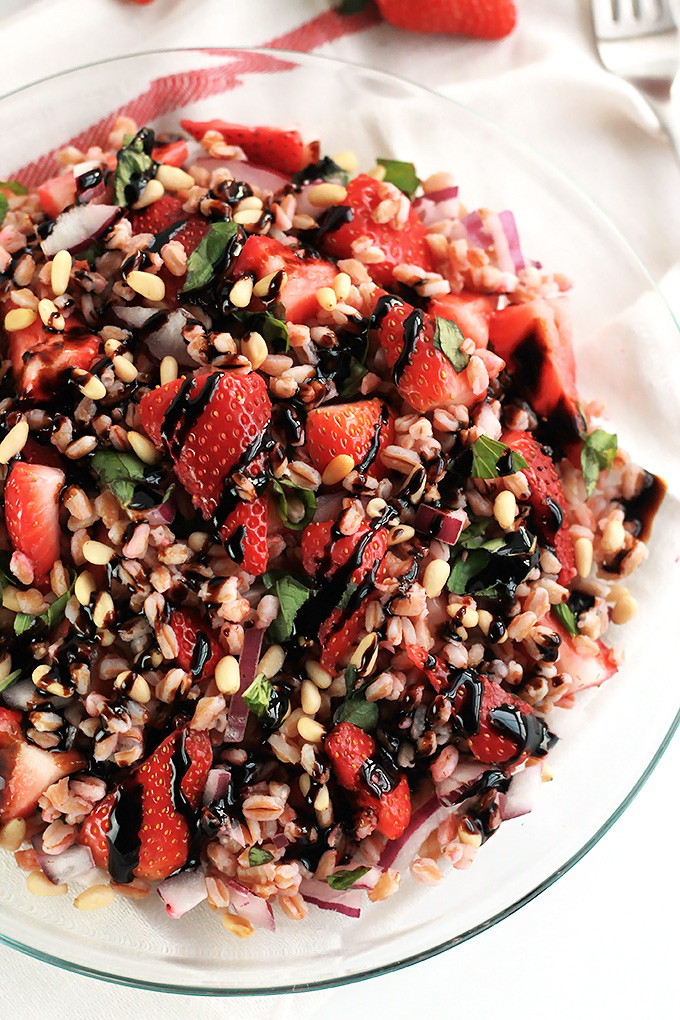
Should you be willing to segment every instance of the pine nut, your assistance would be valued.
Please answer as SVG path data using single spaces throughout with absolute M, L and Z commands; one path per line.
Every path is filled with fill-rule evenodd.
M 271 286 L 273 280 L 277 273 L 275 272 L 267 275 L 256 282 L 253 287 L 253 294 L 257 297 L 263 297 L 267 295 Z M 287 274 L 283 272 L 280 287 L 282 289 L 287 281 Z
M 110 338 L 105 341 L 104 351 L 107 357 L 111 358 L 123 347 L 122 343 L 118 340 Z
M 321 741 L 325 735 L 325 729 L 321 724 L 307 716 L 303 716 L 298 720 L 297 727 L 298 733 L 306 742 L 313 743 L 317 743 Z
M 96 376 L 82 369 L 72 369 L 72 377 L 78 386 L 80 392 L 89 400 L 96 401 L 103 399 L 106 395 L 106 388 L 102 381 Z
M 14 612 L 21 612 L 21 608 L 18 601 L 18 588 L 7 584 L 2 590 L 2 603 L 3 607 Z
M 321 689 L 326 689 L 330 687 L 333 681 L 332 677 L 317 661 L 307 661 L 305 664 L 306 671 L 309 677 L 316 686 Z
M 51 667 L 46 664 L 41 664 L 33 669 L 31 677 L 33 683 L 37 686 L 51 671 Z
M 575 559 L 576 568 L 580 577 L 587 578 L 591 572 L 593 561 L 593 544 L 591 540 L 587 538 L 582 537 L 577 539 L 574 545 Z
M 240 212 L 248 210 L 258 210 L 261 212 L 263 208 L 263 204 L 262 199 L 257 196 L 253 195 L 252 196 L 248 196 L 240 201 L 236 207 L 236 211 Z
M 115 900 L 115 894 L 109 885 L 100 884 L 94 885 L 86 889 L 77 896 L 74 901 L 74 905 L 78 910 L 85 911 L 89 911 L 103 908 L 108 906 Z
M 238 308 L 245 308 L 249 305 L 252 295 L 254 286 L 252 277 L 248 276 L 244 276 L 235 283 L 232 287 L 229 294 L 229 300 L 231 304 Z
M 83 543 L 82 550 L 84 558 L 90 563 L 97 565 L 106 565 L 112 560 L 115 554 L 114 549 L 100 542 L 92 540 L 87 540 Z
M 621 594 L 617 599 L 612 611 L 612 622 L 619 625 L 627 623 L 634 617 L 637 612 L 638 606 L 636 599 L 624 588 Z
M 137 432 L 133 431 L 129 431 L 127 435 L 131 448 L 140 460 L 149 465 L 154 465 L 158 463 L 162 457 L 162 453 L 156 449 L 152 442 L 148 438 Z
M 12 671 L 12 662 L 10 654 L 5 654 L 0 661 L 0 684 Z
M 337 484 L 347 477 L 354 468 L 354 462 L 353 458 L 346 454 L 339 454 L 331 460 L 325 469 L 322 476 L 322 484 L 329 486 Z
M 256 224 L 260 221 L 262 214 L 262 210 L 250 209 L 243 209 L 245 210 L 235 212 L 233 216 L 233 222 L 245 226 L 252 226 Z
M 300 777 L 298 784 L 301 792 L 304 797 L 308 796 L 311 786 L 311 781 L 310 777 L 307 773 L 303 773 Z
M 269 647 L 260 660 L 257 671 L 258 674 L 264 674 L 267 679 L 271 679 L 277 675 L 283 667 L 285 660 L 285 651 L 281 645 L 273 645 Z
M 163 187 L 166 191 L 172 191 L 189 190 L 196 184 L 194 178 L 183 169 L 169 165 L 161 164 L 158 168 L 156 175 L 156 180 L 160 182 Z
M 74 592 L 78 601 L 81 605 L 86 607 L 90 605 L 93 594 L 96 588 L 95 582 L 93 576 L 89 571 L 85 570 L 77 577 L 74 588 Z
M 335 154 L 331 157 L 334 163 L 351 175 L 355 174 L 358 168 L 358 159 L 355 153 L 351 151 L 346 151 L 344 150 Z
M 314 801 L 314 809 L 318 812 L 323 812 L 330 806 L 330 799 L 328 789 L 326 785 L 322 785 L 317 794 Z
M 478 610 L 478 625 L 484 634 L 488 636 L 488 634 L 493 622 L 493 617 L 491 613 L 486 610 Z
M 477 610 L 470 607 L 468 607 L 460 620 L 461 625 L 465 628 L 471 629 L 479 625 L 479 616 Z
M 27 875 L 26 885 L 29 892 L 34 895 L 41 896 L 58 896 L 66 894 L 69 886 L 65 883 L 57 885 L 53 884 L 41 870 L 34 870 Z
M 552 768 L 546 763 L 542 765 L 541 778 L 542 782 L 551 782 L 554 778 L 554 773 Z
M 335 291 L 332 287 L 321 287 L 316 292 L 316 298 L 321 308 L 328 311 L 332 310 L 337 305 L 337 299 Z
M 379 648 L 379 634 L 376 632 L 371 632 L 362 639 L 354 652 L 350 661 L 352 665 L 356 666 L 358 671 L 359 676 L 364 677 L 368 676 L 374 671 L 377 660 Z
M 262 365 L 269 355 L 267 344 L 259 332 L 253 332 L 241 342 L 241 353 L 249 360 L 254 371 Z
M 132 383 L 137 377 L 138 371 L 132 362 L 122 355 L 118 355 L 113 357 L 112 361 L 115 374 L 122 381 L 126 383 Z
M 386 175 L 386 167 L 378 164 L 373 167 L 367 171 L 367 176 L 368 176 L 378 181 L 383 181 Z
M 494 516 L 501 528 L 506 531 L 512 528 L 517 511 L 517 504 L 515 495 L 510 490 L 502 490 L 495 498 L 493 506 L 493 512 Z
M 415 538 L 415 531 L 413 527 L 409 525 L 398 525 L 390 531 L 388 539 L 388 545 L 391 546 L 397 545 Z
M 306 715 L 313 716 L 318 712 L 321 706 L 321 696 L 318 688 L 310 679 L 305 679 L 302 684 L 301 691 L 301 706 L 303 711 Z
M 44 325 L 49 327 L 57 331 L 63 331 L 65 324 L 64 318 L 57 307 L 51 299 L 44 298 L 39 301 L 38 306 L 38 312 Z
M 318 208 L 324 208 L 344 202 L 347 197 L 347 190 L 343 186 L 326 182 L 312 187 L 307 193 L 307 197 L 310 204 Z
M 161 386 L 178 378 L 178 362 L 173 356 L 169 355 L 162 358 L 160 365 L 160 378 Z
M 26 823 L 24 819 L 18 818 L 11 820 L 0 828 L 0 848 L 12 852 L 19 850 L 26 836 Z
M 55 296 L 60 296 L 66 292 L 69 285 L 72 266 L 72 256 L 67 250 L 63 249 L 56 253 L 53 259 L 51 267 L 51 286 Z
M 460 842 L 476 848 L 480 848 L 482 841 L 482 834 L 478 830 L 472 821 L 465 816 L 460 819 L 458 826 L 458 837 Z
M 146 185 L 139 198 L 134 204 L 132 208 L 136 210 L 145 208 L 162 198 L 165 191 L 163 184 L 158 180 L 150 180 Z
M 93 621 L 98 629 L 105 629 L 108 623 L 112 622 L 115 617 L 115 610 L 113 600 L 111 596 L 108 592 L 102 592 L 97 598 L 93 611 Z
M 385 500 L 379 497 L 375 497 L 368 502 L 366 509 L 367 515 L 372 518 L 378 518 L 383 514 L 387 506 L 387 504 Z
M 0 464 L 7 464 L 14 457 L 22 451 L 27 441 L 29 433 L 29 427 L 26 420 L 22 419 L 12 427 L 8 433 L 0 443 Z
M 450 572 L 450 568 L 448 562 L 440 559 L 435 559 L 430 562 L 426 568 L 423 580 L 423 584 L 428 598 L 434 598 L 440 595 L 448 579 Z
M 239 938 L 247 938 L 253 935 L 254 928 L 250 921 L 240 915 L 231 913 L 227 911 L 222 916 L 222 923 L 224 928 L 232 934 Z
M 4 328 L 6 332 L 13 332 L 22 330 L 31 326 L 35 321 L 37 317 L 36 312 L 27 308 L 14 308 L 5 315 L 4 322 Z
M 349 295 L 351 289 L 352 283 L 351 277 L 346 272 L 340 272 L 335 276 L 333 283 L 333 288 L 338 302 L 345 301 Z
M 154 274 L 137 270 L 133 270 L 127 276 L 126 282 L 136 293 L 150 301 L 154 302 L 158 302 L 163 300 L 165 296 L 165 285 L 163 280 Z
M 216 666 L 214 676 L 216 685 L 221 694 L 228 695 L 233 695 L 239 690 L 240 684 L 240 674 L 239 663 L 233 655 L 228 655 L 221 658 Z
M 620 520 L 610 520 L 605 527 L 602 537 L 602 547 L 605 553 L 612 554 L 619 552 L 624 546 L 625 542 L 626 532 Z
M 193 552 L 202 552 L 206 547 L 209 541 L 209 537 L 207 533 L 198 531 L 191 533 L 188 539 L 188 544 Z

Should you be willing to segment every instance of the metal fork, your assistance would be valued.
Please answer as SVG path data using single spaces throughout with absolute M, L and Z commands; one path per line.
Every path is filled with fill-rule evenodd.
M 675 148 L 676 155 L 680 160 L 680 112 L 674 107 L 673 84 L 679 78 L 678 71 L 680 63 L 680 37 L 671 6 L 677 7 L 678 0 L 590 0 L 595 39 L 600 60 L 606 69 L 634 86 L 652 109 Z

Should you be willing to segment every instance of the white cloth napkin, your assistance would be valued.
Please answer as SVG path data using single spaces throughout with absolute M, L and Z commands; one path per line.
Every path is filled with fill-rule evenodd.
M 316 51 L 385 69 L 434 88 L 499 121 L 554 163 L 602 206 L 642 258 L 680 317 L 680 175 L 665 138 L 655 131 L 652 117 L 629 88 L 604 73 L 593 56 L 586 0 L 519 0 L 520 22 L 515 35 L 498 43 L 419 36 L 378 24 L 343 35 L 324 0 L 161 0 L 145 7 L 113 0 L 0 0 L 3 56 L 0 72 L 1 94 L 45 75 L 108 57 L 160 47 L 261 45 L 279 39 L 279 46 Z M 525 1014 L 518 997 L 509 1003 L 502 965 L 488 961 L 529 959 L 537 939 L 554 944 L 551 952 L 541 945 L 541 968 L 534 968 L 533 1010 L 545 1010 L 552 979 L 561 990 L 548 1009 L 551 1017 L 594 1016 L 596 1001 L 607 1014 L 633 1018 L 642 1002 L 598 985 L 596 961 L 599 945 L 587 942 L 596 918 L 584 933 L 580 911 L 603 896 L 603 887 L 589 862 L 598 855 L 609 871 L 616 867 L 603 845 L 555 888 L 495 929 L 442 957 L 403 973 L 336 992 L 267 999 L 189 999 L 109 986 L 57 970 L 0 947 L 3 1016 L 12 1010 L 57 1020 L 106 1020 L 126 1014 L 148 1020 L 240 1018 L 346 1017 L 350 1009 L 361 1018 L 388 1012 L 397 1020 L 432 1007 L 464 1014 L 466 1007 L 482 1018 L 499 1016 L 499 1002 L 509 1018 Z M 647 816 L 632 809 L 604 842 L 624 858 Z M 652 966 L 660 978 L 650 993 L 649 1014 L 672 1016 L 671 983 L 662 977 L 663 950 L 661 940 Z M 672 765 L 680 766 L 677 740 L 666 773 L 655 778 L 656 800 L 649 794 L 648 809 L 660 815 L 671 792 Z M 625 912 L 618 916 L 615 896 L 604 904 L 614 915 L 602 934 L 625 957 Z M 577 982 L 565 982 L 559 971 L 575 966 L 585 978 L 592 1012 L 582 1006 Z M 658 857 L 657 870 L 671 874 L 671 857 Z M 669 912 L 680 907 L 672 892 L 667 894 Z M 559 926 L 551 921 L 553 910 L 563 911 Z M 672 845 L 672 832 L 666 831 L 663 840 Z M 637 898 L 637 911 L 643 910 L 643 896 Z

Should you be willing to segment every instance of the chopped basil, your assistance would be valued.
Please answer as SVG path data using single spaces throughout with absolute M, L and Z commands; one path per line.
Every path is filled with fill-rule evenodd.
M 598 481 L 600 472 L 610 467 L 615 459 L 618 448 L 618 442 L 617 435 L 608 433 L 600 428 L 586 436 L 581 453 L 581 468 L 588 498 L 594 491 Z
M 345 400 L 350 399 L 359 393 L 361 382 L 369 370 L 360 360 L 352 356 L 349 363 L 348 371 L 339 393 L 340 397 Z
M 87 261 L 91 267 L 97 259 L 103 254 L 104 250 L 99 244 L 95 242 L 86 249 L 78 253 L 77 258 L 79 260 Z
M 132 454 L 118 452 L 111 450 L 103 450 L 96 453 L 92 460 L 91 465 L 103 484 L 108 487 L 123 507 L 127 507 L 132 500 L 136 484 L 145 478 L 145 466 L 142 461 Z
M 322 180 L 336 182 L 340 183 L 344 185 L 348 183 L 349 175 L 347 171 L 343 169 L 328 156 L 325 156 L 316 163 L 312 163 L 293 175 L 293 183 L 297 185 L 302 185 Z M 361 0 L 365 3 L 368 0 Z
M 491 559 L 491 554 L 488 550 L 480 549 L 470 549 L 465 556 L 457 559 L 451 570 L 447 584 L 449 591 L 461 595 L 466 593 L 470 581 L 488 565 Z
M 327 882 L 330 887 L 335 890 L 347 890 L 357 881 L 364 876 L 370 871 L 370 867 L 365 866 L 361 866 L 354 869 L 337 871 L 333 874 L 328 876 Z
M 249 848 L 248 857 L 249 867 L 257 867 L 268 863 L 274 860 L 274 856 L 271 852 L 259 847 L 254 846 Z
M 138 199 L 147 183 L 155 174 L 156 164 L 151 155 L 154 142 L 154 132 L 147 128 L 143 128 L 134 136 L 125 136 L 123 147 L 117 152 L 117 165 L 114 178 L 113 194 L 114 202 L 120 206 L 133 205 Z
M 575 614 L 567 604 L 559 604 L 552 607 L 552 611 L 570 635 L 575 636 L 579 635 Z
M 497 466 L 499 459 L 510 449 L 506 444 L 492 439 L 486 435 L 482 435 L 472 445 L 473 460 L 471 472 L 471 477 L 476 478 L 488 479 L 500 477 Z M 514 471 L 518 471 L 529 466 L 521 454 L 512 451 L 512 462 Z
M 280 643 L 288 640 L 294 633 L 296 615 L 312 594 L 312 590 L 301 582 L 290 576 L 284 576 L 274 581 L 271 585 L 265 584 L 279 600 L 279 613 L 268 629 L 268 635 L 274 643 Z
M 358 585 L 354 582 L 350 581 L 347 585 L 340 598 L 336 607 L 342 611 L 343 611 L 347 608 L 351 600 L 358 588 Z
M 8 688 L 20 677 L 22 673 L 22 669 L 17 669 L 9 674 L 4 680 L 0 681 L 0 693 Z
M 27 193 L 27 189 L 17 181 L 0 181 L 0 226 L 4 220 L 9 207 L 7 196 L 2 192 L 7 189 L 16 195 L 23 195 Z
M 21 612 L 16 614 L 14 621 L 14 630 L 16 635 L 20 635 L 31 629 L 36 623 L 38 618 L 34 616 Z
M 277 509 L 282 522 L 285 526 L 293 530 L 302 530 L 311 522 L 316 510 L 316 497 L 313 491 L 296 485 L 291 480 L 283 478 L 281 479 L 272 479 L 272 485 L 276 494 Z M 289 494 L 297 498 L 303 505 L 304 513 L 302 519 L 296 522 L 291 521 L 288 508 L 288 498 L 286 494 L 286 489 L 294 490 Z
M 255 330 L 260 333 L 270 349 L 286 352 L 290 345 L 289 332 L 285 321 L 270 312 L 256 312 L 238 311 L 233 313 L 235 318 L 246 325 L 249 330 Z M 281 315 L 285 315 L 285 311 L 281 305 L 277 305 Z
M 64 617 L 66 606 L 72 594 L 75 581 L 74 575 L 70 588 L 52 603 L 44 613 L 38 616 L 34 616 L 23 613 L 17 613 L 14 622 L 14 628 L 15 634 L 19 635 L 40 625 L 49 633 Z
M 484 539 L 482 533 L 472 539 L 466 548 L 453 547 L 456 557 L 451 566 L 451 572 L 447 583 L 448 589 L 458 595 L 469 594 L 496 599 L 502 597 L 513 598 L 517 586 L 529 575 L 539 559 L 536 536 L 521 526 L 518 531 L 501 538 Z
M 358 670 L 356 666 L 351 664 L 346 667 L 344 674 L 346 693 L 347 698 L 352 695 L 354 691 L 358 677 Z
M 379 710 L 376 702 L 367 702 L 364 697 L 358 695 L 344 701 L 335 712 L 333 719 L 334 725 L 344 722 L 351 723 L 366 731 L 374 730 L 379 720 Z
M 243 694 L 243 699 L 247 706 L 259 719 L 266 718 L 271 698 L 273 689 L 271 684 L 264 674 L 258 674 L 251 684 Z
M 239 231 L 239 225 L 232 222 L 218 222 L 212 224 L 208 233 L 190 255 L 187 261 L 187 271 L 184 285 L 181 290 L 182 294 L 203 289 L 212 281 L 232 239 Z
M 376 161 L 378 165 L 383 166 L 386 172 L 383 180 L 395 186 L 401 191 L 409 197 L 412 197 L 420 183 L 420 179 L 417 177 L 414 164 L 409 162 L 405 162 L 383 158 L 378 158 Z
M 444 355 L 451 364 L 457 374 L 461 373 L 467 366 L 470 360 L 470 355 L 461 350 L 461 346 L 465 340 L 463 332 L 455 322 L 435 316 L 434 346 Z

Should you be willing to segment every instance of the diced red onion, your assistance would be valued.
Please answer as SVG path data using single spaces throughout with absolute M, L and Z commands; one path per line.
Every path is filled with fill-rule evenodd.
M 458 187 L 452 186 L 415 199 L 412 205 L 425 225 L 429 225 L 442 220 L 456 220 L 459 214 Z
M 541 783 L 542 765 L 538 764 L 526 768 L 512 776 L 509 788 L 502 800 L 501 812 L 504 819 L 509 819 L 519 817 L 528 813 L 533 809 L 537 793 Z
M 35 847 L 38 864 L 51 883 L 59 885 L 86 874 L 95 869 L 95 863 L 90 848 L 84 845 L 74 844 L 59 854 L 50 855 Z
M 193 318 L 185 309 L 180 308 L 172 311 L 165 317 L 160 327 L 144 338 L 150 353 L 159 360 L 166 356 L 173 356 L 180 365 L 196 367 L 196 363 L 188 352 L 187 343 L 181 332 Z
M 194 162 L 211 172 L 217 169 L 227 169 L 236 180 L 244 182 L 257 189 L 271 193 L 276 193 L 290 183 L 290 178 L 269 169 L 257 166 L 242 160 L 222 160 L 209 157 L 201 157 Z
M 299 890 L 306 902 L 316 905 L 323 909 L 340 913 L 353 918 L 359 918 L 361 913 L 362 895 L 362 890 L 353 887 L 347 890 L 334 890 L 325 882 L 315 879 L 303 879 L 300 884 Z
M 479 778 L 484 770 L 484 765 L 475 760 L 460 760 L 453 773 L 448 779 L 436 784 L 437 795 L 439 799 L 450 804 L 454 802 L 453 795 L 464 786 Z
M 418 209 L 424 202 L 437 202 L 446 201 L 452 198 L 456 198 L 459 194 L 459 190 L 458 186 L 451 186 L 428 193 L 415 199 L 412 204 L 413 208 Z
M 389 841 L 386 845 L 379 860 L 379 867 L 384 870 L 392 868 L 402 873 L 406 872 L 410 864 L 417 855 L 420 847 L 430 833 L 443 821 L 450 815 L 452 809 L 443 806 L 437 796 L 433 796 L 412 814 L 408 827 L 399 839 Z
M 514 216 L 511 211 L 506 210 L 499 213 L 498 217 L 505 235 L 508 245 L 509 251 L 514 267 L 515 273 L 526 267 L 526 261 L 521 250 L 519 236 Z
M 223 738 L 225 742 L 240 742 L 244 737 L 248 716 L 248 708 L 242 697 L 255 678 L 264 635 L 264 630 L 254 627 L 245 630 L 242 652 L 239 660 L 240 678 L 240 690 L 231 697 L 227 723 Z
M 226 766 L 222 765 L 211 769 L 208 774 L 203 793 L 203 805 L 210 805 L 224 797 L 228 791 L 231 775 L 231 770 Z
M 275 846 L 277 850 L 283 849 L 285 847 L 290 843 L 289 838 L 283 833 L 279 833 L 271 839 L 271 843 Z
M 244 834 L 242 824 L 234 818 L 230 819 L 229 818 L 227 835 L 244 849 L 248 840 Z
M 516 271 L 516 265 L 511 253 L 510 243 L 499 213 L 488 213 L 485 222 L 492 239 L 492 243 L 494 247 L 497 266 L 500 270 L 514 275 Z M 515 238 L 518 236 L 515 229 Z M 507 216 L 513 216 L 509 212 Z M 517 249 L 519 243 L 517 239 Z
M 465 216 L 461 222 L 465 226 L 468 236 L 469 241 L 475 246 L 486 248 L 490 246 L 493 242 L 492 236 L 486 225 L 484 220 L 478 211 L 473 211 Z
M 48 257 L 53 257 L 60 249 L 65 249 L 75 254 L 87 248 L 109 228 L 121 214 L 119 206 L 88 204 L 71 206 L 56 218 L 52 231 L 41 243 L 42 252 Z
M 228 886 L 231 904 L 239 915 L 244 917 L 252 923 L 254 927 L 263 928 L 273 932 L 275 928 L 274 914 L 270 905 L 265 899 L 256 895 L 236 881 L 229 881 Z
M 173 500 L 170 498 L 158 506 L 152 508 L 143 515 L 146 520 L 153 528 L 160 525 L 170 525 L 174 520 L 176 513 L 176 506 Z
M 177 919 L 207 898 L 207 893 L 204 872 L 200 868 L 180 873 L 163 880 L 157 888 L 157 892 L 165 904 L 167 914 L 172 918 Z
M 124 306 L 112 305 L 110 310 L 122 322 L 134 328 L 140 328 L 152 317 L 158 314 L 158 309 L 134 305 L 128 306 Z
M 449 545 L 455 545 L 468 519 L 467 513 L 463 510 L 442 511 L 421 503 L 418 508 L 414 523 L 415 529 L 432 539 L 437 540 Z
M 374 867 L 372 867 L 366 874 L 352 884 L 351 888 L 359 890 L 372 890 L 375 886 L 383 873 L 381 869 Z
M 1 695 L 3 704 L 12 709 L 22 711 L 26 711 L 34 709 L 42 703 L 42 699 L 36 687 L 30 678 L 18 680 L 5 690 Z

